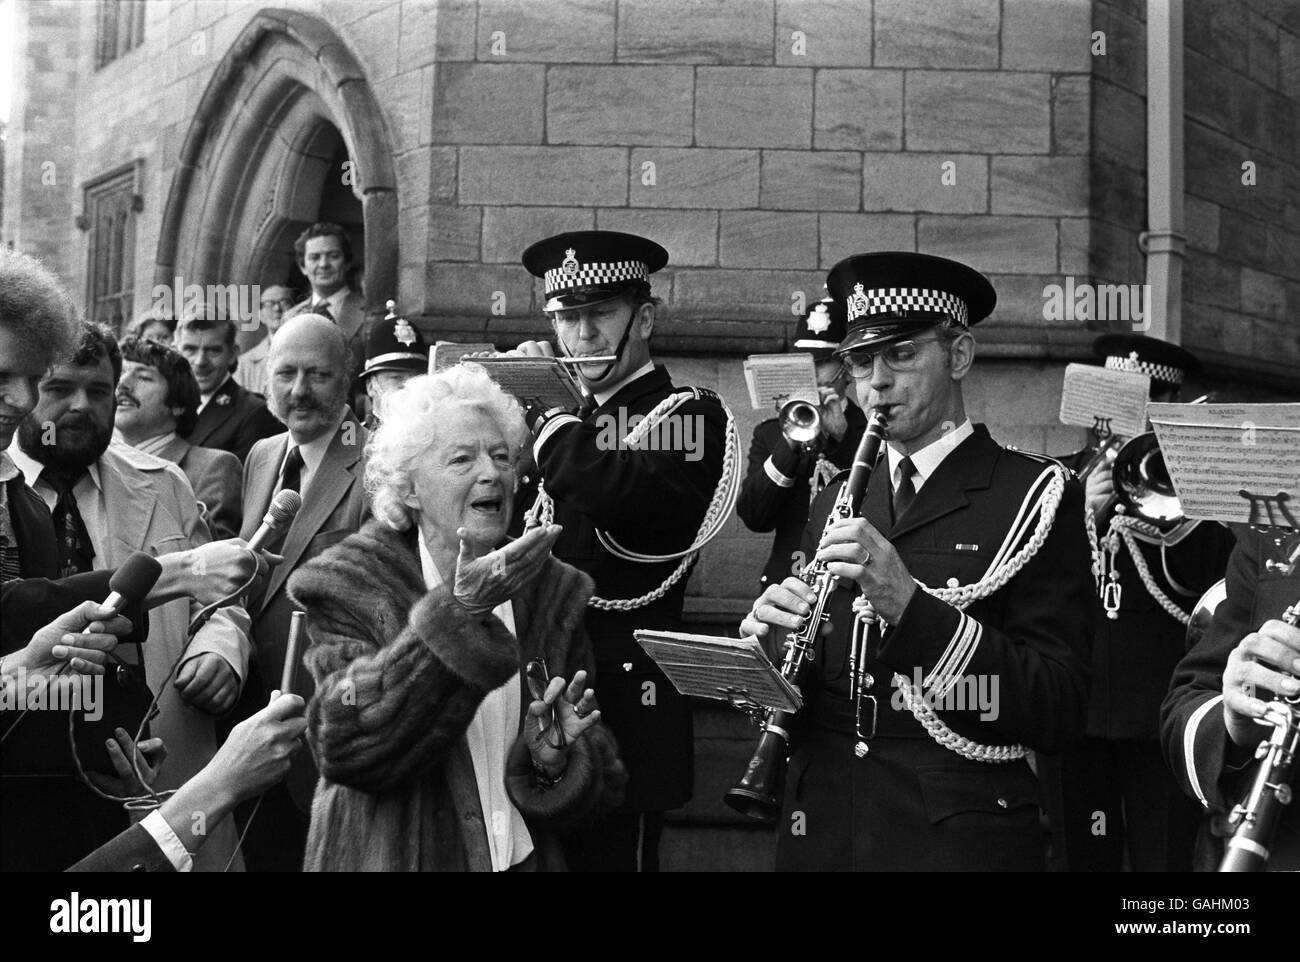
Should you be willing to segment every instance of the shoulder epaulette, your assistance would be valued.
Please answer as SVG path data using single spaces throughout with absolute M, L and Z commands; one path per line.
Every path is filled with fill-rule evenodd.
M 1039 463 L 1050 464 L 1065 468 L 1064 464 L 1058 459 L 1041 453 L 1035 452 L 1024 451 L 1013 445 L 1004 445 L 1004 450 Z

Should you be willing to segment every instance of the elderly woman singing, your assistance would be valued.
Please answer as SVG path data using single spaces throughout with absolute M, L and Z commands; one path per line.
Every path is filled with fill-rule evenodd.
M 307 870 L 449 871 L 558 870 L 564 865 L 554 834 L 618 803 L 626 776 L 586 681 L 591 677 L 591 651 L 583 627 L 584 607 L 594 588 L 588 576 L 550 556 L 558 526 L 534 527 L 512 542 L 506 539 L 515 485 L 515 464 L 527 434 L 520 408 L 476 365 L 465 365 L 411 380 L 387 402 L 385 420 L 370 442 L 365 476 L 376 519 L 292 575 L 289 593 L 306 612 L 311 645 L 304 658 L 317 684 L 308 709 L 308 737 L 321 774 L 313 804 L 305 866 Z

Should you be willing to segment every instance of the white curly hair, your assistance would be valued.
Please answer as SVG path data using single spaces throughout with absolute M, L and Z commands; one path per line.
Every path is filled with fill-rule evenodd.
M 431 375 L 416 376 L 385 397 L 383 422 L 369 440 L 366 450 L 365 489 L 371 498 L 373 515 L 395 530 L 408 530 L 415 521 L 414 511 L 406 502 L 414 490 L 411 477 L 415 463 L 434 443 L 439 426 L 451 408 L 473 408 L 487 413 L 500 429 L 509 447 L 512 466 L 530 435 L 519 403 L 499 387 L 478 364 L 463 363 Z

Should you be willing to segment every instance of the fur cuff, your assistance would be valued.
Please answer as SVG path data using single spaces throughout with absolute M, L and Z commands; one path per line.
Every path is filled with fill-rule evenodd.
M 449 588 L 444 585 L 428 592 L 411 610 L 410 625 L 429 649 L 449 670 L 472 686 L 484 692 L 494 691 L 519 670 L 519 652 L 517 643 L 499 619 L 491 615 L 473 616 L 456 602 Z
M 529 823 L 552 830 L 561 830 L 580 821 L 594 810 L 602 790 L 602 782 L 596 772 L 592 750 L 584 736 L 570 744 L 565 771 L 561 780 L 549 788 L 539 785 L 534 774 L 531 754 L 525 738 L 519 737 L 513 744 L 506 765 L 506 788 L 511 800 Z

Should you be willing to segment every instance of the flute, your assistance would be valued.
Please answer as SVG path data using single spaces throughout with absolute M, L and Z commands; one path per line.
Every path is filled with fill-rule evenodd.
M 572 357 L 559 357 L 553 358 L 563 364 L 611 363 L 617 360 L 617 355 L 613 356 Z

